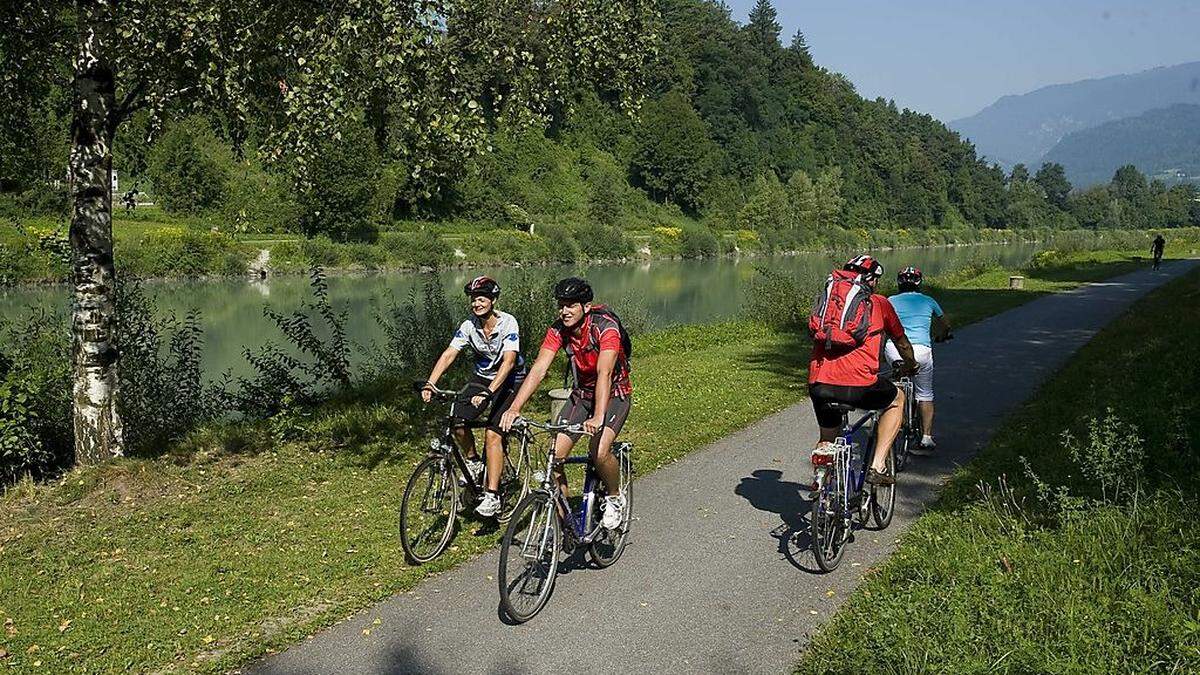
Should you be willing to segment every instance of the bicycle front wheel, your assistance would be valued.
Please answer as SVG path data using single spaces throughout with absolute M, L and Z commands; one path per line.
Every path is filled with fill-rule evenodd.
M 842 500 L 842 487 L 837 470 L 829 470 L 817 494 L 813 500 L 810 518 L 811 538 L 811 546 L 817 566 L 824 572 L 831 572 L 838 566 L 844 554 L 847 521 L 844 515 L 846 506 Z
M 554 587 L 558 564 L 561 532 L 555 504 L 550 495 L 540 491 L 528 495 L 517 507 L 512 514 L 501 543 L 498 577 L 499 594 L 503 610 L 514 621 L 522 623 L 534 617 L 547 603 Z
M 417 564 L 429 562 L 443 553 L 451 541 L 457 520 L 458 486 L 453 464 L 441 456 L 430 456 L 420 462 L 408 482 L 402 500 L 399 518 L 399 525 L 402 547 L 410 562 Z
M 619 527 L 611 530 L 602 529 L 589 546 L 589 555 L 595 565 L 600 568 L 611 566 L 622 556 L 627 543 L 632 517 L 632 477 L 633 469 L 629 450 L 619 453 L 621 494 L 625 496 L 625 508 L 622 522 Z M 594 509 L 593 526 L 600 521 L 599 509 Z

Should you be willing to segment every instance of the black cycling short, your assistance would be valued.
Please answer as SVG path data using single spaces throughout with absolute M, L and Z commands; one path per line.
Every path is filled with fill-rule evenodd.
M 489 410 L 486 420 L 486 428 L 502 433 L 499 423 L 502 415 L 511 405 L 523 378 L 511 376 L 491 398 L 485 401 L 478 407 L 471 404 L 471 399 L 478 395 L 488 392 L 492 381 L 473 373 L 471 378 L 459 393 L 450 410 L 451 417 L 459 424 L 475 421 L 485 410 Z
M 824 428 L 840 427 L 842 422 L 842 412 L 827 407 L 830 402 L 847 404 L 862 410 L 881 410 L 890 406 L 895 400 L 898 390 L 895 384 L 884 378 L 879 378 L 870 386 L 848 386 L 817 383 L 809 385 L 809 393 L 819 425 Z

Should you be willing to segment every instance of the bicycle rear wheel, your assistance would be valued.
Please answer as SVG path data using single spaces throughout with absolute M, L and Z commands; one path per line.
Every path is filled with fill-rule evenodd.
M 440 456 L 429 456 L 420 462 L 408 481 L 402 500 L 399 517 L 399 525 L 402 547 L 410 562 L 418 564 L 429 562 L 444 552 L 452 538 L 457 521 L 458 485 L 453 463 Z
M 589 546 L 589 556 L 597 567 L 604 568 L 614 564 L 622 555 L 626 546 L 632 518 L 632 475 L 633 471 L 630 450 L 626 449 L 617 453 L 620 466 L 620 482 L 621 492 L 625 497 L 624 519 L 619 527 L 612 530 L 602 529 Z M 599 522 L 601 516 L 597 507 L 593 512 L 591 527 L 595 527 Z M 598 498 L 602 498 L 602 492 Z
M 556 507 L 550 495 L 544 492 L 536 492 L 527 496 L 514 511 L 502 539 L 498 573 L 498 585 L 502 608 L 512 620 L 522 623 L 534 617 L 546 604 L 553 590 L 558 564 L 561 532 Z
M 891 523 L 895 508 L 896 484 L 887 486 L 871 485 L 871 502 L 870 506 L 871 516 L 878 530 L 885 529 Z M 893 448 L 888 453 L 886 460 L 886 472 L 894 478 L 897 473 L 895 447 L 902 441 L 903 429 L 893 444 Z
M 846 520 L 844 514 L 846 505 L 842 503 L 842 489 L 840 478 L 836 470 L 828 470 L 819 490 L 813 500 L 810 518 L 811 538 L 811 545 L 816 563 L 823 572 L 831 572 L 838 566 L 844 554 Z

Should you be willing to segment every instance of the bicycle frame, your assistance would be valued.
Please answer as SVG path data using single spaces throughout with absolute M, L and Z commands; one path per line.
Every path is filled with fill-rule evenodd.
M 867 467 L 869 463 L 866 453 L 874 451 L 873 445 L 874 433 L 868 436 L 863 444 L 862 466 L 855 466 L 852 450 L 854 443 L 853 439 L 869 422 L 877 421 L 879 414 L 876 410 L 864 414 L 852 426 L 849 422 L 849 415 L 844 413 L 841 429 L 833 444 L 834 450 L 832 463 L 824 469 L 817 472 L 818 490 L 823 490 L 827 484 L 825 471 L 833 470 L 840 479 L 837 483 L 840 491 L 838 500 L 843 520 L 849 522 L 851 515 L 850 503 L 853 498 L 863 495 Z

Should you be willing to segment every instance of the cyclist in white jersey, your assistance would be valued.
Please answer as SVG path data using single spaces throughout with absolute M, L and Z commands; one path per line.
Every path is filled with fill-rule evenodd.
M 917 362 L 917 370 L 913 377 L 914 395 L 922 421 L 924 434 L 918 446 L 910 451 L 915 455 L 927 456 L 932 454 L 936 446 L 933 436 L 934 402 L 933 381 L 933 337 L 942 338 L 950 333 L 950 327 L 939 304 L 920 290 L 923 283 L 923 274 L 917 267 L 909 266 L 898 273 L 897 280 L 900 292 L 889 298 L 912 345 Z M 889 340 L 884 349 L 889 364 L 901 358 L 894 345 Z
M 487 276 L 480 276 L 465 285 L 464 292 L 469 297 L 472 315 L 460 325 L 447 348 L 435 362 L 427 383 L 434 386 L 455 360 L 462 349 L 469 347 L 476 357 L 472 376 L 451 407 L 451 415 L 457 423 L 454 433 L 472 474 L 477 478 L 483 470 L 483 463 L 479 461 L 472 432 L 465 425 L 488 411 L 484 445 L 488 469 L 486 491 L 475 512 L 488 518 L 500 511 L 499 483 L 503 468 L 503 433 L 499 424 L 501 415 L 510 405 L 525 375 L 525 364 L 520 353 L 519 326 L 514 316 L 495 309 L 494 304 L 500 293 L 499 284 Z M 421 392 L 426 403 L 431 399 L 431 392 L 427 389 Z

